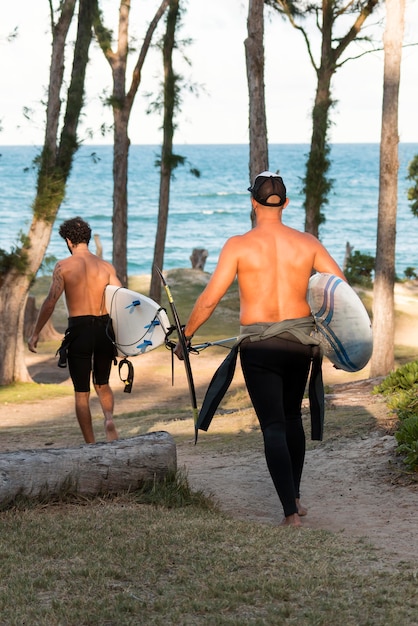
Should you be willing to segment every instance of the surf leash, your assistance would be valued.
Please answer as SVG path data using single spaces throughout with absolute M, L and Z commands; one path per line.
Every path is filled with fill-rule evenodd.
M 119 363 L 119 375 L 120 379 L 124 384 L 124 393 L 131 393 L 134 377 L 134 370 L 133 365 L 127 358 L 123 358 Z M 123 378 L 121 374 L 121 370 L 124 365 L 127 365 L 128 371 L 126 378 Z
M 183 360 L 185 367 L 193 413 L 195 434 L 195 444 L 197 443 L 198 433 L 197 425 L 198 413 L 196 395 L 192 371 L 191 367 L 187 342 L 184 333 L 172 295 L 168 285 L 160 269 L 155 264 L 154 266 L 160 277 L 168 299 L 172 313 L 175 326 L 180 344 L 182 349 L 184 360 Z
M 237 336 L 211 342 L 206 342 L 199 344 L 195 344 L 190 346 L 190 351 L 199 353 L 209 347 L 216 346 L 220 346 L 228 349 L 232 349 L 232 345 L 226 345 L 233 343 L 237 340 Z

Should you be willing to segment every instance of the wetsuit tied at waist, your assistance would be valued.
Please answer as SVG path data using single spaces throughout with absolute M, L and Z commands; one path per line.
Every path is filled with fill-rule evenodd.
M 234 375 L 239 347 L 243 340 L 260 341 L 285 334 L 289 340 L 290 334 L 296 342 L 312 346 L 312 363 L 309 384 L 309 395 L 311 419 L 311 439 L 316 440 L 322 440 L 323 434 L 324 412 L 324 392 L 322 374 L 322 356 L 319 339 L 314 336 L 315 328 L 315 322 L 312 316 L 292 319 L 271 323 L 258 323 L 240 327 L 240 335 L 226 358 L 217 369 L 208 387 L 197 422 L 197 428 L 207 431 L 216 410 L 230 385 Z

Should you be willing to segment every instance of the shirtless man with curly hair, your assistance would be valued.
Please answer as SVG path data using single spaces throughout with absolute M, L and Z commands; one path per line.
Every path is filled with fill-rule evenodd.
M 91 236 L 90 226 L 78 216 L 64 222 L 60 227 L 59 234 L 66 242 L 71 256 L 60 261 L 55 266 L 49 292 L 41 307 L 32 335 L 28 341 L 28 349 L 35 353 L 41 330 L 52 315 L 58 300 L 64 291 L 69 318 L 64 341 L 69 369 L 75 392 L 75 412 L 86 443 L 95 443 L 90 407 L 90 378 L 93 373 L 93 383 L 103 411 L 105 434 L 108 441 L 116 440 L 118 436 L 113 419 L 114 397 L 109 382 L 110 371 L 115 355 L 111 322 L 105 307 L 104 296 L 105 287 L 110 284 L 121 286 L 114 267 L 108 262 L 91 253 L 88 247 Z

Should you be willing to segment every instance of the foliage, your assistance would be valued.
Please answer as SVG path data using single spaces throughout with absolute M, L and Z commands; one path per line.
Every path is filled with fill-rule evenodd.
M 56 256 L 54 255 L 45 255 L 38 271 L 38 274 L 41 275 L 45 276 L 46 275 L 50 277 L 52 274 L 54 267 L 56 264 L 58 260 Z
M 418 361 L 413 361 L 399 368 L 387 376 L 375 389 L 375 393 L 380 393 L 385 395 L 394 394 L 402 390 L 406 390 L 411 389 L 414 385 L 418 385 Z
M 66 182 L 64 178 L 63 173 L 59 167 L 54 167 L 48 171 L 48 167 L 41 167 L 39 172 L 37 196 L 33 204 L 33 213 L 35 218 L 40 221 L 44 221 L 47 223 L 53 223 L 56 217 L 57 209 L 61 204 L 65 196 Z
M 372 255 L 362 253 L 356 250 L 348 258 L 344 272 L 347 279 L 351 285 L 355 284 L 365 286 L 363 287 L 371 288 L 373 284 L 372 276 L 375 266 L 375 257 L 371 256 Z
M 404 456 L 404 461 L 408 468 L 414 471 L 418 471 L 418 361 L 414 361 L 404 365 L 393 372 L 379 385 L 375 387 L 374 393 L 380 393 L 388 397 L 387 403 L 390 409 L 397 414 L 399 421 L 398 429 L 395 435 L 398 445 L 397 451 Z
M 404 271 L 405 278 L 409 280 L 414 280 L 418 278 L 418 275 L 415 267 L 412 267 L 408 266 Z
M 27 250 L 29 245 L 29 238 L 21 232 L 19 235 L 19 242 L 11 248 L 10 253 L 0 248 L 0 287 L 2 283 L 2 276 L 5 275 L 13 269 L 20 273 L 24 274 L 27 270 L 28 264 Z
M 332 101 L 329 97 L 326 102 L 315 105 L 312 113 L 314 129 L 312 137 L 311 148 L 306 166 L 306 173 L 303 180 L 304 186 L 302 191 L 305 195 L 304 207 L 308 217 L 310 207 L 314 207 L 313 215 L 317 226 L 325 222 L 325 216 L 322 212 L 320 208 L 329 203 L 328 196 L 332 188 L 334 181 L 326 176 L 329 170 L 331 162 L 329 156 L 330 150 L 330 146 L 328 142 L 328 132 L 330 125 L 330 121 L 328 118 L 328 111 L 332 105 Z
M 185 156 L 172 153 L 172 154 L 166 156 L 165 162 L 167 166 L 171 173 L 171 177 L 174 179 L 175 177 L 173 171 L 178 167 L 187 165 L 189 162 Z M 189 164 L 189 173 L 197 178 L 200 178 L 201 174 L 199 169 Z M 162 164 L 162 158 L 155 158 L 155 167 L 160 168 Z
M 418 155 L 416 155 L 409 164 L 408 169 L 408 173 L 407 180 L 412 180 L 415 186 L 408 188 L 408 199 L 411 203 L 411 210 L 414 216 L 418 218 Z
M 404 463 L 412 470 L 418 471 L 418 414 L 414 414 L 402 422 L 400 428 L 395 434 L 398 445 L 398 453 L 404 455 Z

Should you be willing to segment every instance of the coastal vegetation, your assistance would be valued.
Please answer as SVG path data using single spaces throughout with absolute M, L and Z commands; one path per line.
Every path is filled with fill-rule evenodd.
M 405 364 L 395 370 L 384 379 L 375 389 L 375 393 L 383 394 L 386 398 L 388 406 L 393 412 L 399 420 L 395 434 L 396 439 L 398 443 L 398 452 L 404 460 L 405 464 L 411 471 L 418 472 L 418 361 L 413 361 Z

